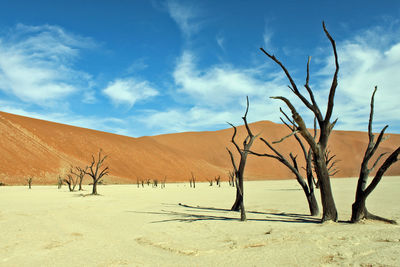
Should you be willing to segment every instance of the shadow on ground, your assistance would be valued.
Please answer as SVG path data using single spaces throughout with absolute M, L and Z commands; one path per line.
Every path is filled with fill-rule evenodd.
M 211 207 L 192 206 L 179 203 L 180 204 L 168 204 L 164 203 L 163 206 L 178 207 L 185 209 L 180 212 L 168 210 L 162 210 L 158 212 L 154 212 L 128 211 L 131 212 L 145 214 L 164 215 L 172 218 L 156 221 L 152 221 L 152 223 L 175 222 L 184 222 L 207 221 L 225 221 L 229 220 L 234 221 L 240 221 L 240 213 L 226 209 Z M 306 214 L 288 213 L 283 212 L 279 213 L 273 212 L 246 211 L 247 217 L 247 221 L 281 222 L 288 223 L 320 223 L 320 219 Z M 203 214 L 207 212 L 215 214 Z

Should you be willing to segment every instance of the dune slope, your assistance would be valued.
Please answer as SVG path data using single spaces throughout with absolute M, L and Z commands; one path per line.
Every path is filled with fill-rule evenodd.
M 58 175 L 65 175 L 70 165 L 77 166 L 85 166 L 90 163 L 91 155 L 97 153 L 101 149 L 110 157 L 106 160 L 110 169 L 110 176 L 105 179 L 109 183 L 134 183 L 139 179 L 156 179 L 161 180 L 166 177 L 167 182 L 187 181 L 193 172 L 199 182 L 219 176 L 225 181 L 228 176 L 228 171 L 232 169 L 230 159 L 225 147 L 235 150 L 230 142 L 233 130 L 229 129 L 211 132 L 190 132 L 146 137 L 134 138 L 82 128 L 0 112 L 0 181 L 7 184 L 24 184 L 27 177 L 33 177 L 35 184 L 52 184 L 56 183 Z M 340 161 L 337 165 L 340 170 L 336 177 L 353 177 L 358 175 L 360 163 L 366 147 L 367 139 L 367 134 L 363 132 L 334 131 L 331 136 L 329 147 Z M 245 175 L 247 180 L 280 179 L 292 178 L 291 173 L 283 166 L 273 159 L 249 156 Z M 254 133 L 260 133 L 262 137 L 272 141 L 277 140 L 288 134 L 288 130 L 285 126 L 267 121 L 260 121 L 250 125 Z M 291 138 L 275 146 L 286 156 L 291 151 L 299 156 L 299 163 L 303 162 L 298 144 Z M 383 143 L 377 155 L 383 152 L 390 152 L 400 144 L 400 134 L 390 134 L 390 138 Z M 261 141 L 257 140 L 253 146 L 255 151 L 266 153 L 266 147 Z M 385 175 L 400 175 L 400 164 L 395 164 Z M 241 144 L 245 136 L 245 128 L 241 125 L 238 129 L 237 142 Z M 238 154 L 234 150 L 235 155 L 238 159 Z M 87 177 L 85 182 L 90 182 Z

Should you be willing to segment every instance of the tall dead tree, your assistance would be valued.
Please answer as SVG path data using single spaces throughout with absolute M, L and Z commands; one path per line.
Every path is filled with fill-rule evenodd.
M 246 217 L 244 203 L 244 187 L 243 185 L 244 173 L 247 157 L 249 153 L 251 147 L 254 141 L 258 135 L 254 136 L 249 127 L 247 120 L 247 115 L 249 107 L 249 101 L 247 96 L 247 105 L 245 113 L 242 118 L 245 124 L 245 127 L 247 131 L 247 136 L 243 142 L 243 149 L 240 148 L 236 142 L 235 139 L 237 133 L 237 129 L 234 125 L 229 123 L 234 129 L 233 135 L 231 141 L 240 155 L 239 167 L 237 168 L 234 157 L 231 151 L 227 147 L 227 150 L 230 156 L 234 171 L 236 180 L 236 199 L 231 209 L 231 210 L 236 211 L 241 211 L 241 221 L 245 221 Z
M 263 154 L 250 151 L 250 153 L 255 155 L 273 158 L 277 160 L 287 167 L 291 172 L 295 175 L 296 179 L 302 188 L 306 196 L 307 201 L 311 215 L 316 217 L 319 213 L 319 209 L 317 201 L 315 197 L 314 190 L 314 181 L 312 169 L 312 153 L 310 149 L 307 151 L 302 141 L 297 134 L 293 121 L 281 110 L 281 111 L 285 116 L 287 120 L 292 123 L 292 127 L 285 121 L 281 117 L 281 121 L 291 130 L 291 133 L 277 141 L 270 143 L 264 138 L 260 138 L 268 148 L 274 152 L 274 154 L 270 154 L 266 153 Z M 305 159 L 306 165 L 306 175 L 307 179 L 304 179 L 299 169 L 297 161 L 297 157 L 290 153 L 290 161 L 281 154 L 272 144 L 280 143 L 288 138 L 293 135 L 299 144 L 302 150 Z M 316 130 L 314 126 L 314 138 L 316 134 Z
M 102 150 L 100 149 L 97 160 L 94 156 L 93 154 L 92 156 L 92 160 L 91 164 L 85 172 L 87 174 L 93 179 L 93 184 L 92 195 L 97 195 L 97 185 L 101 180 L 104 176 L 109 174 L 109 166 L 103 167 L 104 162 L 107 157 L 107 155 L 102 155 Z
M 396 224 L 396 221 L 384 218 L 371 214 L 366 207 L 366 199 L 379 183 L 387 169 L 394 163 L 399 160 L 400 147 L 399 147 L 389 155 L 382 165 L 380 166 L 370 184 L 367 186 L 368 175 L 371 173 L 378 163 L 386 153 L 381 153 L 370 168 L 368 167 L 369 161 L 375 153 L 381 143 L 384 139 L 384 133 L 388 126 L 387 124 L 381 131 L 375 143 L 374 140 L 374 136 L 372 132 L 372 126 L 374 107 L 374 98 L 377 88 L 376 86 L 371 98 L 369 122 L 368 127 L 368 134 L 369 140 L 367 148 L 361 165 L 360 174 L 358 181 L 355 199 L 355 201 L 352 206 L 352 211 L 351 222 L 355 223 L 363 219 L 368 219 L 384 221 L 389 223 Z
M 293 120 L 295 123 L 295 130 L 300 133 L 309 145 L 312 151 L 314 160 L 314 167 L 320 186 L 321 199 L 323 210 L 322 221 L 337 221 L 338 217 L 330 182 L 330 178 L 328 168 L 325 159 L 325 155 L 329 137 L 332 130 L 337 121 L 337 119 L 332 122 L 330 122 L 332 115 L 334 103 L 334 99 L 337 86 L 337 78 L 339 69 L 339 65 L 335 42 L 327 30 L 323 21 L 323 29 L 332 46 L 335 60 L 335 70 L 330 88 L 327 106 L 325 115 L 324 117 L 315 99 L 314 94 L 309 84 L 309 79 L 310 75 L 309 68 L 311 57 L 308 58 L 307 67 L 307 74 L 305 88 L 309 95 L 310 100 L 307 99 L 300 91 L 285 66 L 273 55 L 260 48 L 262 52 L 279 65 L 286 75 L 290 83 L 289 87 L 292 91 L 314 115 L 318 123 L 319 130 L 319 136 L 317 141 L 309 131 L 303 119 L 296 109 L 288 99 L 282 96 L 275 96 L 270 98 L 282 100 L 291 111 Z

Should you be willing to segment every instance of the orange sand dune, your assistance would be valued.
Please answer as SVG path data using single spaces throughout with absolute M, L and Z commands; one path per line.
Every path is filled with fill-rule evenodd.
M 91 155 L 97 153 L 100 148 L 110 157 L 106 160 L 110 169 L 110 176 L 106 177 L 107 183 L 134 183 L 139 179 L 167 179 L 167 182 L 180 181 L 188 181 L 192 171 L 199 181 L 205 181 L 219 175 L 226 181 L 228 171 L 232 169 L 229 156 L 225 148 L 234 149 L 230 142 L 233 130 L 229 129 L 212 132 L 193 132 L 134 138 L 82 128 L 0 112 L 0 182 L 8 184 L 24 184 L 27 177 L 33 177 L 34 184 L 55 184 L 59 175 L 65 175 L 70 165 L 83 166 L 90 164 Z M 340 171 L 335 177 L 352 177 L 358 175 L 360 163 L 366 147 L 367 134 L 363 132 L 334 131 L 331 136 L 329 146 L 340 161 L 337 165 Z M 294 177 L 287 169 L 275 160 L 267 158 L 260 158 L 249 155 L 245 177 L 249 180 L 274 179 L 285 179 Z M 250 125 L 253 132 L 271 141 L 277 140 L 289 133 L 288 129 L 283 125 L 265 121 L 261 121 Z M 290 138 L 275 146 L 286 156 L 290 151 L 299 155 L 299 163 L 303 162 L 299 147 L 294 139 Z M 392 152 L 400 143 L 400 134 L 390 134 L 390 138 L 383 143 L 377 155 L 383 152 Z M 267 152 L 266 147 L 261 141 L 257 140 L 252 147 L 258 152 Z M 395 164 L 385 175 L 400 175 L 400 164 Z M 245 135 L 245 128 L 241 125 L 238 129 L 237 142 L 241 144 Z M 234 154 L 238 160 L 238 154 L 234 150 Z M 85 178 L 88 184 L 90 178 Z

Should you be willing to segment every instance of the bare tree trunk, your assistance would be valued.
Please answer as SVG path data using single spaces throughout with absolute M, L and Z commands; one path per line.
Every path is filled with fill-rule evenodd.
M 95 180 L 93 183 L 92 191 L 92 195 L 97 195 L 98 194 L 97 191 L 97 186 L 98 180 Z
M 243 183 L 245 166 L 246 164 L 247 156 L 254 141 L 259 135 L 254 136 L 249 127 L 247 121 L 247 115 L 249 107 L 249 100 L 247 96 L 247 106 L 245 114 L 242 118 L 245 124 L 246 129 L 248 134 L 243 143 L 243 150 L 239 147 L 235 140 L 235 138 L 237 131 L 236 127 L 234 125 L 230 124 L 233 127 L 234 131 L 231 141 L 240 155 L 240 159 L 239 168 L 237 168 L 232 152 L 228 149 L 227 149 L 231 159 L 232 164 L 234 169 L 236 180 L 236 189 L 237 189 L 235 201 L 231 209 L 233 211 L 241 211 L 241 221 L 245 221 L 246 217 L 244 205 L 244 188 Z
M 380 144 L 384 139 L 384 133 L 388 126 L 387 124 L 381 131 L 375 143 L 374 140 L 374 136 L 372 132 L 372 126 L 374 107 L 374 98 L 377 88 L 376 86 L 371 98 L 370 111 L 368 130 L 369 141 L 361 166 L 359 179 L 358 180 L 355 201 L 352 206 L 352 211 L 351 222 L 356 223 L 363 219 L 378 220 L 393 224 L 397 224 L 396 221 L 380 217 L 369 213 L 366 207 L 366 200 L 369 195 L 376 187 L 378 185 L 387 169 L 394 163 L 399 160 L 400 147 L 393 151 L 380 167 L 376 173 L 371 183 L 367 186 L 368 175 L 372 172 L 380 160 L 386 153 L 380 154 L 370 169 L 368 166 L 369 161 L 377 150 Z

